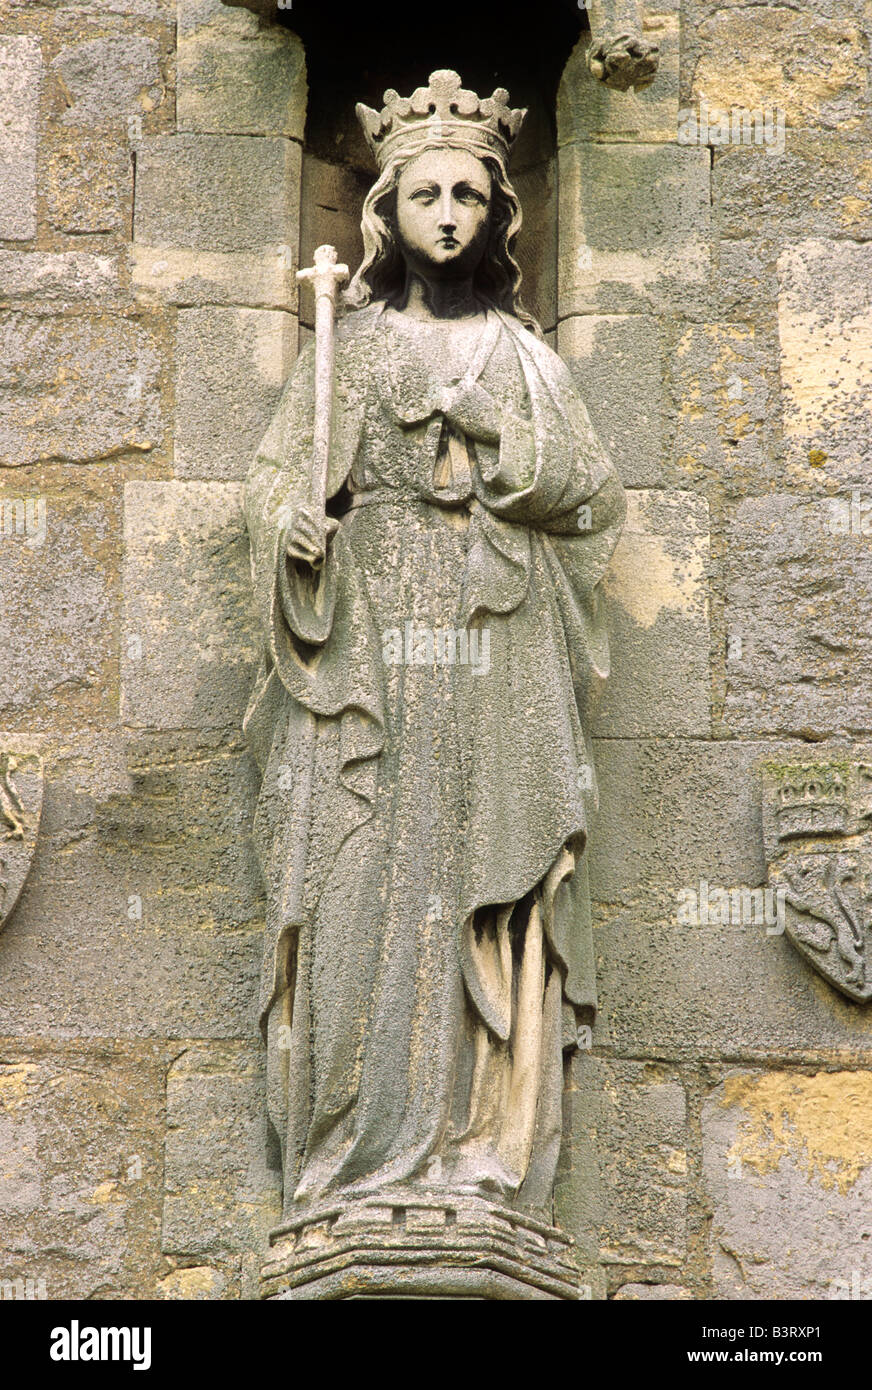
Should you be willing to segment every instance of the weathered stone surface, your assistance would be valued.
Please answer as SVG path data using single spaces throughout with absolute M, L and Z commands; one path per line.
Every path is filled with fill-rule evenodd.
M 714 218 L 722 236 L 749 239 L 752 245 L 765 239 L 798 240 L 814 236 L 869 238 L 872 234 L 872 169 L 868 157 L 868 141 L 859 135 L 853 137 L 818 131 L 787 130 L 783 155 L 758 147 L 735 146 L 715 153 L 712 175 Z
M 629 1283 L 621 1286 L 614 1295 L 615 1301 L 660 1301 L 691 1300 L 693 1296 L 689 1289 L 673 1284 L 651 1284 Z
M 48 220 L 56 230 L 71 235 L 117 233 L 129 227 L 133 182 L 131 151 L 127 146 L 98 135 L 63 131 L 56 127 L 49 132 L 45 190 Z
M 129 483 L 125 489 L 125 561 L 122 660 L 122 718 L 127 725 L 160 729 L 227 727 L 240 729 L 260 649 L 251 593 L 248 553 L 239 483 L 192 482 L 142 483 Z
M 593 1040 L 628 1055 L 647 1053 L 671 1058 L 733 1056 L 761 1057 L 769 1053 L 796 1049 L 818 1057 L 839 1048 L 860 1059 L 872 1054 L 872 1028 L 857 1006 L 844 999 L 812 971 L 783 937 L 765 935 L 765 929 L 745 926 L 692 926 L 645 920 L 636 909 L 608 910 L 608 920 L 595 933 L 600 1013 Z
M 717 298 L 719 316 L 768 328 L 775 323 L 778 286 L 776 271 L 777 250 L 766 239 L 721 237 L 718 244 Z
M 522 204 L 523 222 L 515 254 L 523 275 L 521 297 L 526 309 L 535 316 L 545 331 L 555 327 L 557 318 L 557 270 L 558 248 L 557 195 L 557 162 L 553 159 L 522 171 L 513 176 L 513 184 Z
M 632 737 L 650 734 L 708 734 L 710 726 L 709 632 L 705 578 L 708 561 L 708 512 L 705 500 L 691 493 L 651 491 L 630 492 L 627 524 L 604 580 L 613 666 L 592 731 L 600 737 Z
M 258 1045 L 229 1043 L 191 1044 L 170 1068 L 167 1086 L 166 1190 L 163 1221 L 163 1250 L 178 1255 L 206 1255 L 264 1249 L 268 1232 L 281 1216 L 281 1173 L 267 1165 L 267 1124 L 264 1099 L 263 1050 Z
M 31 300 L 40 303 L 60 304 L 111 300 L 120 294 L 119 265 L 117 257 L 75 251 L 52 252 L 0 250 L 0 308 Z
M 50 94 L 53 119 L 65 126 L 96 127 L 127 121 L 129 117 L 154 111 L 166 97 L 160 71 L 158 43 L 155 39 L 134 33 L 125 33 L 84 40 L 64 47 L 50 65 L 52 80 Z
M 564 68 L 557 99 L 558 143 L 562 145 L 578 140 L 619 139 L 650 142 L 675 140 L 678 113 L 679 39 L 679 6 L 676 0 L 653 0 L 643 16 L 643 37 L 658 44 L 661 51 L 655 83 L 639 92 L 613 90 L 592 76 L 586 65 L 585 56 L 589 43 L 589 35 L 583 34 Z
M 584 315 L 562 320 L 558 332 L 559 353 L 567 363 L 586 404 L 598 437 L 605 445 L 625 487 L 640 488 L 661 485 L 662 368 L 660 330 L 657 320 L 647 315 Z
M 578 313 L 673 312 L 699 313 L 708 299 L 710 270 L 710 175 L 708 151 L 674 145 L 604 145 L 577 143 L 560 148 L 559 165 L 561 245 L 558 277 L 560 318 Z
M 786 249 L 778 260 L 779 283 L 778 318 L 784 405 L 784 432 L 790 462 L 797 474 L 806 478 L 825 461 L 827 477 L 859 482 L 867 480 L 872 437 L 872 245 L 809 238 Z
M 108 15 L 133 18 L 149 21 L 171 22 L 175 17 L 176 0 L 0 0 L 0 17 L 18 18 L 25 15 L 61 9 L 71 16 L 79 18 L 104 18 Z
M 289 245 L 279 246 L 261 255 L 245 253 L 194 251 L 168 247 L 150 248 L 134 244 L 131 253 L 131 279 L 138 299 L 143 303 L 159 306 L 167 302 L 183 307 L 218 305 L 245 305 L 256 308 L 292 309 L 296 306 L 295 254 Z
M 218 135 L 182 134 L 143 139 L 138 151 L 135 217 L 135 238 L 143 247 L 175 247 L 213 253 L 263 252 L 266 245 L 277 247 L 293 240 L 292 228 L 297 222 L 301 158 L 299 144 L 284 139 Z
M 294 308 L 296 304 L 295 256 L 299 211 L 301 152 L 297 142 L 276 138 L 184 134 L 143 140 L 138 158 L 132 275 L 135 288 L 146 298 L 167 299 L 179 304 L 240 303 L 258 307 Z
M 729 492 L 743 495 L 771 487 L 775 464 L 774 416 L 777 410 L 778 368 L 772 339 L 758 334 L 752 323 L 692 324 L 683 328 L 669 355 L 669 386 L 672 405 L 670 458 L 674 466 L 690 479 L 716 478 Z
M 686 1105 L 683 1086 L 654 1064 L 608 1060 L 581 1053 L 573 1061 L 573 1085 L 566 1099 L 570 1110 L 571 1167 L 563 1172 L 554 1196 L 562 1227 L 576 1237 L 581 1253 L 596 1250 L 603 1265 L 681 1266 L 686 1254 L 685 1226 L 687 1198 Z
M 84 315 L 73 318 L 46 318 L 20 312 L 0 314 L 0 461 L 5 467 L 54 460 L 88 462 L 152 450 L 160 445 L 164 429 L 160 392 L 161 358 L 157 339 L 145 322 L 113 316 Z M 81 265 L 80 261 L 63 261 L 64 275 Z M 59 262 L 42 260 L 41 265 L 52 273 Z
M 177 115 L 179 131 L 188 131 L 271 135 L 284 134 L 302 141 L 306 110 L 305 54 L 300 39 L 286 27 L 260 25 L 256 16 L 241 8 L 230 8 L 219 0 L 180 0 L 178 11 Z
M 194 1265 L 177 1268 L 160 1280 L 157 1287 L 157 1294 L 161 1299 L 177 1301 L 206 1301 L 226 1298 L 234 1296 L 228 1291 L 232 1281 L 224 1269 L 208 1265 Z
M 160 1254 L 160 1201 L 163 1178 L 163 1156 L 165 1067 L 162 1046 L 139 1043 L 135 1047 L 108 1041 L 22 1044 L 5 1040 L 0 1045 L 0 1146 L 4 1155 L 0 1176 L 0 1218 L 3 1224 L 3 1280 L 45 1281 L 40 1297 L 84 1299 L 150 1298 L 166 1265 Z
M 872 1287 L 872 1076 L 868 1071 L 820 1071 L 814 1074 L 783 1071 L 733 1071 L 710 1093 L 703 1110 L 704 1177 L 713 1211 L 710 1240 L 715 1296 L 721 1299 L 869 1299 Z
M 275 408 L 282 387 L 297 351 L 297 321 L 292 315 L 278 311 L 209 308 L 185 310 L 178 315 L 176 342 L 176 392 L 175 471 L 183 478 L 242 479 Z
M 600 803 L 591 837 L 590 866 L 592 896 L 600 903 L 630 907 L 648 920 L 674 920 L 678 890 L 704 879 L 727 886 L 764 883 L 766 871 L 760 825 L 760 784 L 757 765 L 771 745 L 734 741 L 598 739 L 593 743 Z
M 660 1057 L 764 1056 L 792 1052 L 813 1057 L 868 1057 L 872 1048 L 872 1016 L 843 997 L 806 965 L 784 936 L 731 912 L 731 925 L 689 921 L 681 912 L 690 889 L 700 899 L 703 889 L 752 890 L 766 883 L 761 808 L 763 766 L 797 760 L 796 742 L 769 740 L 754 743 L 682 744 L 613 742 L 595 744 L 601 808 L 591 834 L 592 896 L 597 903 L 595 941 L 600 1009 L 592 1040 L 632 1056 L 651 1052 Z M 815 746 L 815 757 L 837 757 L 840 744 Z M 854 746 L 851 755 L 864 758 L 868 750 Z
M 697 101 L 702 93 L 711 105 L 726 110 L 739 106 L 751 110 L 769 107 L 781 110 L 790 126 L 825 126 L 832 129 L 849 129 L 861 122 L 868 77 L 868 56 L 861 16 L 850 12 L 850 4 L 822 14 L 818 5 L 799 10 L 783 3 L 765 6 L 723 6 L 698 26 L 697 37 L 701 50 L 693 75 L 692 96 Z
M 0 1009 L 0 1036 L 32 1033 L 129 1037 L 254 1037 L 256 1033 L 257 981 L 262 952 L 262 890 L 249 839 L 254 797 L 253 767 L 238 735 L 227 740 L 206 735 L 149 736 L 128 745 L 117 735 L 69 735 L 64 749 L 43 746 L 48 768 L 43 820 L 32 873 L 14 913 L 0 937 L 0 965 L 5 983 Z
M 37 129 L 42 73 L 42 60 L 39 42 L 34 36 L 14 34 L 0 37 L 0 104 L 5 112 L 0 132 L 0 239 L 20 241 L 32 239 L 36 234 L 36 183 Z
M 120 509 L 118 491 L 107 478 L 91 478 L 72 488 L 62 469 L 39 475 L 0 474 L 0 501 L 3 511 L 0 533 L 0 640 L 4 656 L 0 669 L 0 725 L 37 729 L 105 719 L 117 710 L 117 670 L 118 588 L 120 560 Z
M 804 499 L 782 494 L 745 500 L 735 508 L 727 533 L 726 628 L 733 655 L 727 663 L 725 720 L 735 734 L 788 734 L 813 737 L 872 729 L 872 696 L 869 681 L 857 677 L 871 668 L 872 652 L 868 628 L 856 618 L 872 597 L 872 544 L 862 528 L 872 528 L 860 511 L 865 495 L 856 489 L 829 499 Z
M 361 208 L 372 179 L 352 167 L 328 163 L 308 151 L 303 155 L 300 218 L 300 264 L 307 267 L 312 265 L 315 248 L 323 244 L 333 245 L 337 250 L 339 262 L 348 265 L 352 274 L 363 258 L 363 242 L 360 225 Z M 300 319 L 310 327 L 314 324 L 314 296 L 310 284 L 304 283 L 300 288 Z

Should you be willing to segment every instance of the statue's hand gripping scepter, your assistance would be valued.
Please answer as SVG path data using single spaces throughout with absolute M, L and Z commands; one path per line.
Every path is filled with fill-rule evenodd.
M 328 244 L 317 248 L 314 254 L 314 266 L 297 271 L 297 281 L 311 281 L 315 297 L 315 385 L 313 459 L 309 507 L 299 508 L 287 533 L 287 553 L 319 568 L 325 558 L 327 538 L 338 524 L 326 514 L 334 365 L 334 323 L 337 286 L 349 277 L 347 265 L 337 263 L 337 250 Z

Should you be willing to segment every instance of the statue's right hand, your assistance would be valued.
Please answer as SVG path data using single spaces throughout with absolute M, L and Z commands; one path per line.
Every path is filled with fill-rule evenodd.
M 314 569 L 320 568 L 326 556 L 327 541 L 340 524 L 333 518 L 318 514 L 315 509 L 307 505 L 301 505 L 293 511 L 291 518 L 284 531 L 284 545 L 286 554 L 291 558 L 307 563 Z

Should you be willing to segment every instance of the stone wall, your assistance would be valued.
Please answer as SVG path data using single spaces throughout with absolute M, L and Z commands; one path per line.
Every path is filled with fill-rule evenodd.
M 248 840 L 255 778 L 239 729 L 257 652 L 239 485 L 299 345 L 295 267 L 324 238 L 353 251 L 362 172 L 304 152 L 306 57 L 291 30 L 210 0 L 0 0 L 0 501 L 44 499 L 46 538 L 0 536 L 0 745 L 43 755 L 46 781 L 42 829 L 27 888 L 0 938 L 0 1280 L 43 1279 L 49 1297 L 251 1298 L 267 1230 L 280 1208 L 278 1160 L 266 1128 L 256 997 L 264 903 Z M 780 936 L 749 928 L 682 925 L 678 895 L 701 882 L 758 887 L 766 878 L 761 811 L 761 765 L 872 744 L 865 613 L 872 576 L 868 538 L 829 533 L 827 501 L 867 486 L 872 374 L 872 185 L 868 85 L 870 15 L 862 0 L 808 0 L 789 6 L 657 0 L 644 19 L 663 49 L 657 83 L 642 95 L 611 93 L 588 77 L 581 44 L 568 63 L 558 98 L 556 156 L 533 159 L 517 180 L 528 205 L 527 277 L 630 492 L 629 523 L 608 578 L 614 671 L 595 729 L 602 806 L 591 849 L 601 1012 L 590 1045 L 573 1062 L 556 1215 L 574 1237 L 592 1297 L 819 1298 L 872 1285 L 872 1013 L 835 993 Z M 783 148 L 680 143 L 680 123 L 700 103 L 784 112 Z

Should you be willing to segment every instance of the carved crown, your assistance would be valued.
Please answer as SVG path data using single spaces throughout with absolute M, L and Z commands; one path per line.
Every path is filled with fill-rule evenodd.
M 776 806 L 779 839 L 808 835 L 843 833 L 847 830 L 849 815 L 849 797 L 845 778 L 840 769 L 834 767 L 812 766 L 798 766 L 785 771 L 778 786 Z
M 411 156 L 426 148 L 441 144 L 460 145 L 479 155 L 495 155 L 504 165 L 526 115 L 526 109 L 509 109 L 507 89 L 498 88 L 490 98 L 480 99 L 474 91 L 462 89 L 460 76 L 452 70 L 440 70 L 430 74 L 428 87 L 418 87 L 409 98 L 401 98 L 393 88 L 384 93 L 384 108 L 380 113 L 359 102 L 355 109 L 369 146 L 381 171 L 398 154 Z

